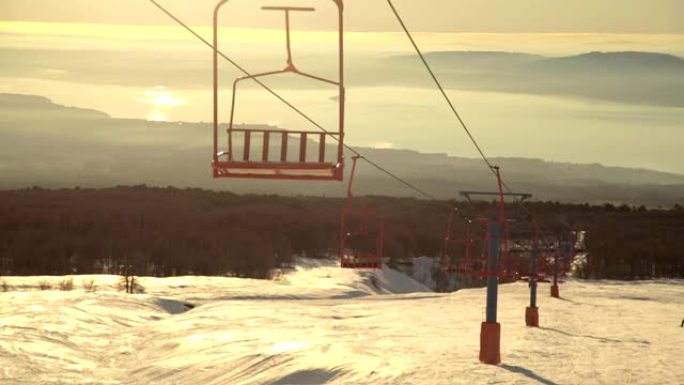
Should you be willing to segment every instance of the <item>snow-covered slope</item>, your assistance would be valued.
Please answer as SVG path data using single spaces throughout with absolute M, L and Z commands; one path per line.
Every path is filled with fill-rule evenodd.
M 74 277 L 74 291 L 9 291 L 0 295 L 0 383 L 15 384 L 502 384 L 684 384 L 684 367 L 680 366 L 684 329 L 678 326 L 684 316 L 684 281 L 636 282 L 632 283 L 571 281 L 561 286 L 561 300 L 548 297 L 548 286 L 540 287 L 540 328 L 524 327 L 524 312 L 528 297 L 528 285 L 521 283 L 500 286 L 499 319 L 502 325 L 502 366 L 489 366 L 478 363 L 479 330 L 485 298 L 484 289 L 463 290 L 449 294 L 430 293 L 426 287 L 389 268 L 378 272 L 343 270 L 328 262 L 301 260 L 299 268 L 272 281 L 201 277 L 141 278 L 147 294 L 127 295 L 114 291 L 116 276 Z M 60 281 L 62 277 L 3 277 L 10 286 L 36 286 L 46 280 Z M 94 294 L 81 290 L 80 281 L 94 279 L 99 288 Z

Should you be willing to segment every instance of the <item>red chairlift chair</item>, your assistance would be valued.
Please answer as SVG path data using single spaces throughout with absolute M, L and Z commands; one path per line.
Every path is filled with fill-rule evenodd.
M 382 267 L 384 235 L 384 228 L 383 221 L 375 208 L 369 207 L 354 207 L 353 202 L 352 188 L 358 156 L 354 156 L 352 169 L 347 190 L 347 200 L 341 211 L 340 239 L 339 254 L 342 268 L 351 268 L 378 269 Z
M 267 6 L 261 8 L 266 11 L 283 11 L 285 16 L 287 60 L 285 68 L 238 78 L 234 81 L 229 123 L 227 131 L 227 148 L 219 150 L 218 53 L 218 17 L 222 6 L 229 0 L 221 0 L 216 7 L 214 13 L 214 134 L 212 167 L 214 178 L 241 178 L 295 180 L 331 180 L 342 181 L 343 177 L 344 122 L 345 104 L 343 32 L 343 0 L 330 0 L 336 5 L 338 14 L 339 76 L 337 80 L 328 79 L 300 71 L 294 63 L 290 41 L 290 14 L 294 12 L 314 12 L 315 8 L 301 7 Z M 294 74 L 338 87 L 338 111 L 339 125 L 337 131 L 313 131 L 293 130 L 265 127 L 251 129 L 235 127 L 234 120 L 236 105 L 237 86 L 242 80 L 255 79 L 288 73 Z M 326 153 L 327 142 L 337 142 L 337 150 L 333 160 Z M 289 149 L 291 145 L 297 148 L 292 155 Z
M 550 273 L 547 260 L 548 254 L 539 238 L 533 235 L 533 236 L 529 244 L 524 247 L 519 256 L 516 266 L 517 276 L 519 280 L 530 281 L 534 276 L 536 283 L 545 282 L 550 282 L 548 277 Z M 534 268 L 535 273 L 533 276 L 532 271 L 531 260 L 533 245 L 536 245 L 538 252 L 535 269 Z
M 478 242 L 481 238 L 476 225 L 470 217 L 465 217 L 462 222 L 455 220 L 455 210 L 450 210 L 446 236 L 443 247 L 443 259 L 446 272 L 453 273 L 470 274 L 476 271 L 484 270 L 484 264 L 483 248 Z
M 516 220 L 508 220 L 507 233 L 507 239 L 511 246 L 508 251 L 508 261 L 505 263 L 509 277 L 525 281 L 529 281 L 534 277 L 537 282 L 548 282 L 548 273 L 549 271 L 547 262 L 549 251 L 548 243 L 544 238 L 540 227 L 537 222 L 531 215 L 527 214 L 526 219 L 516 218 Z M 537 252 L 536 263 L 534 269 L 531 264 L 532 260 L 532 253 L 535 248 Z M 525 200 L 529 195 L 521 197 Z
M 529 222 L 532 227 L 525 232 L 516 231 L 518 236 L 522 236 L 530 240 L 530 244 L 525 250 L 526 255 L 528 256 L 524 262 L 522 271 L 526 272 L 520 278 L 528 281 L 531 278 L 529 254 L 531 256 L 532 244 L 536 246 L 538 253 L 535 278 L 537 282 L 553 282 L 555 258 L 558 258 L 558 277 L 562 278 L 567 276 L 570 266 L 569 262 L 572 246 L 572 241 L 563 242 L 561 238 L 557 241 L 552 241 L 545 237 L 539 225 L 534 219 Z M 557 281 L 562 283 L 562 280 Z
M 496 196 L 498 200 L 497 205 L 486 210 L 480 214 L 466 220 L 466 232 L 464 252 L 465 256 L 454 264 L 448 266 L 447 271 L 455 273 L 478 276 L 483 278 L 494 275 L 500 278 L 512 278 L 517 279 L 517 273 L 513 267 L 514 263 L 510 250 L 510 235 L 508 219 L 505 214 L 505 197 L 512 197 L 522 200 L 529 198 L 531 194 L 515 193 L 504 193 L 501 180 L 499 167 L 494 167 L 498 183 L 498 192 L 465 191 L 460 193 L 473 205 L 473 196 Z M 488 272 L 487 267 L 487 247 L 488 241 L 487 228 L 491 222 L 499 222 L 502 227 L 503 238 L 500 243 L 498 264 L 495 272 Z M 473 246 L 480 244 L 478 253 Z M 453 218 L 453 213 L 450 217 L 449 229 Z

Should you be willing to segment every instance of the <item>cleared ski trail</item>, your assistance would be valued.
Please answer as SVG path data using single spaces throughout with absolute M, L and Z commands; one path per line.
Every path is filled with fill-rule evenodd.
M 684 281 L 674 280 L 624 283 L 608 281 L 570 281 L 561 286 L 561 300 L 548 297 L 548 285 L 540 285 L 540 328 L 524 327 L 524 312 L 529 296 L 525 282 L 500 286 L 499 321 L 502 325 L 502 366 L 489 366 L 478 363 L 479 330 L 485 298 L 484 289 L 463 290 L 449 294 L 430 293 L 426 287 L 389 268 L 379 272 L 342 270 L 330 262 L 302 260 L 297 270 L 272 281 L 203 277 L 141 278 L 148 294 L 127 295 L 114 291 L 116 276 L 74 277 L 75 291 L 39 291 L 27 288 L 47 279 L 57 283 L 62 277 L 2 277 L 18 290 L 0 294 L 0 384 L 469 384 L 684 384 L 684 366 L 680 365 L 684 331 L 679 325 L 684 314 Z M 94 279 L 99 290 L 91 294 L 80 290 L 80 281 Z M 187 312 L 186 302 L 196 307 Z

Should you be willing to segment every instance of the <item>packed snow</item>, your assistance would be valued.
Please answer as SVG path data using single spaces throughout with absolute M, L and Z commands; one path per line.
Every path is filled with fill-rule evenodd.
M 540 328 L 526 328 L 523 317 L 529 300 L 529 287 L 523 282 L 499 286 L 499 321 L 502 325 L 501 366 L 478 363 L 479 333 L 485 301 L 485 289 L 467 289 L 447 294 L 437 294 L 407 276 L 388 268 L 376 271 L 341 269 L 332 261 L 300 260 L 296 269 L 269 281 L 212 277 L 139 278 L 146 294 L 127 294 L 117 291 L 118 276 L 30 277 L 0 277 L 8 291 L 0 293 L 0 384 L 493 384 L 684 384 L 684 367 L 681 363 L 684 331 L 680 324 L 684 315 L 684 280 L 628 282 L 567 280 L 561 287 L 561 299 L 550 298 L 547 284 L 539 286 Z M 58 291 L 59 282 L 73 278 L 74 290 Z M 92 279 L 95 285 L 94 293 L 81 288 Z

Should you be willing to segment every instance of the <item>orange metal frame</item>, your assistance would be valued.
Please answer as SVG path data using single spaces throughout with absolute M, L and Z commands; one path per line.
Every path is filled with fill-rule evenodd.
M 455 238 L 452 229 L 454 219 L 452 210 L 450 214 L 443 254 L 448 264 L 446 270 L 451 273 L 457 273 L 484 277 L 495 276 L 502 278 L 518 278 L 515 266 L 518 262 L 513 259 L 509 249 L 510 235 L 508 220 L 505 213 L 505 197 L 515 197 L 523 200 L 529 198 L 531 194 L 519 193 L 504 193 L 499 167 L 493 167 L 496 174 L 498 188 L 498 192 L 474 192 L 466 191 L 460 193 L 470 201 L 472 196 L 494 196 L 498 198 L 496 207 L 491 208 L 481 215 L 466 219 L 465 239 L 461 240 Z M 493 222 L 499 222 L 503 229 L 503 238 L 501 246 L 501 252 L 497 272 L 488 272 L 485 252 L 489 240 L 487 231 L 488 225 Z M 481 255 L 473 255 L 473 245 L 482 240 Z M 463 250 L 458 249 L 463 246 Z
M 352 169 L 347 190 L 347 200 L 341 211 L 340 238 L 339 253 L 342 268 L 381 268 L 382 264 L 384 241 L 384 226 L 383 221 L 375 208 L 356 208 L 353 204 L 352 188 L 358 156 L 354 156 Z M 364 246 L 353 244 L 357 242 L 362 244 L 365 240 Z
M 227 131 L 227 150 L 219 150 L 219 107 L 218 22 L 220 10 L 230 0 L 221 0 L 216 6 L 214 12 L 214 42 L 213 64 L 214 90 L 214 128 L 212 165 L 214 178 L 280 179 L 291 180 L 343 180 L 345 107 L 343 0 L 330 0 L 337 6 L 338 14 L 339 76 L 338 80 L 327 79 L 301 71 L 294 65 L 290 41 L 290 12 L 313 12 L 315 8 L 301 7 L 287 7 L 273 6 L 261 7 L 266 11 L 283 11 L 285 16 L 287 63 L 284 69 L 240 77 L 234 81 L 229 124 Z M 339 125 L 337 131 L 293 131 L 281 129 L 254 129 L 235 128 L 234 123 L 237 87 L 241 81 L 276 75 L 290 73 L 336 86 L 339 90 Z M 334 161 L 326 161 L 326 148 L 327 138 L 337 142 L 337 153 Z M 317 157 L 308 160 L 307 151 L 311 139 L 318 139 Z M 298 156 L 293 160 L 288 159 L 288 147 L 293 139 L 299 146 Z M 272 159 L 269 153 L 273 144 L 280 147 L 279 156 Z M 234 146 L 238 140 L 242 140 L 242 153 L 237 155 Z M 261 155 L 253 159 L 250 152 L 255 148 Z

